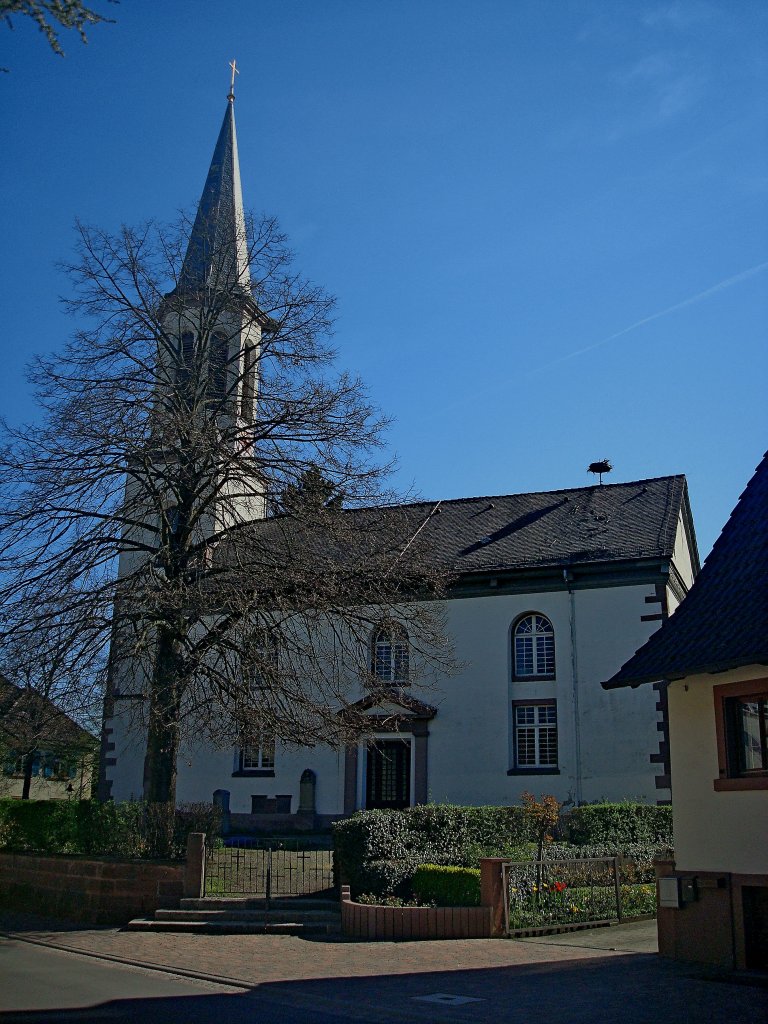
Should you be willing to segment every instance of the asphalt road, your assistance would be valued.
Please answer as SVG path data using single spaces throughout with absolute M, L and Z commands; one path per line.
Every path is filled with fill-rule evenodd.
M 388 1024 L 403 1021 L 419 1024 L 660 1024 L 757 1024 L 768 1022 L 768 990 L 739 984 L 643 953 L 595 955 L 544 961 L 499 967 L 467 969 L 451 963 L 450 943 L 446 943 L 445 967 L 425 972 L 376 974 L 374 960 L 370 976 L 337 976 L 239 986 L 204 981 L 50 948 L 17 939 L 0 937 L 0 1024 L 218 1024 Z M 398 944 L 406 958 L 411 944 Z

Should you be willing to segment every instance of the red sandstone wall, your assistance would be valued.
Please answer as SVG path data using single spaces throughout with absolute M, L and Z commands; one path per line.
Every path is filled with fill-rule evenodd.
M 415 907 L 391 907 L 353 903 L 348 900 L 342 900 L 342 933 L 351 936 L 372 939 L 391 940 L 410 939 L 487 938 L 491 936 L 491 907 L 451 907 L 445 908 Z
M 158 908 L 177 908 L 183 892 L 184 864 L 106 860 L 71 857 L 0 853 L 0 907 L 69 918 L 91 924 L 124 923 L 137 916 L 146 916 Z

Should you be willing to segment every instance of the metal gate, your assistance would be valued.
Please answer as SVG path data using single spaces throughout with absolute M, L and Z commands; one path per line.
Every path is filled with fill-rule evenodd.
M 290 896 L 331 897 L 335 892 L 333 850 L 311 845 L 304 839 L 258 839 L 243 837 L 226 838 L 222 847 L 208 852 L 206 858 L 204 888 L 204 896 L 248 896 L 266 899 Z

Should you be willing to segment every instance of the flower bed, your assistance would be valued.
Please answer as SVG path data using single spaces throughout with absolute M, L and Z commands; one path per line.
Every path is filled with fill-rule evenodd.
M 342 932 L 348 936 L 374 940 L 404 940 L 470 938 L 491 938 L 492 914 L 491 908 L 482 906 L 436 907 L 390 906 L 354 903 L 349 896 L 349 886 L 342 888 L 341 910 L 342 914 Z

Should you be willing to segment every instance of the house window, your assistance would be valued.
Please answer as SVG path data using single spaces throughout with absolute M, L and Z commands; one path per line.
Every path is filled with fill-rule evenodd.
M 72 779 L 76 777 L 78 769 L 77 761 L 68 757 L 63 757 L 49 751 L 35 751 L 32 758 L 31 777 L 36 778 L 63 780 Z M 11 752 L 8 756 L 3 767 L 3 774 L 12 777 L 24 777 L 26 755 Z
M 727 684 L 713 687 L 718 758 L 719 778 L 714 781 L 714 790 L 759 789 L 768 789 L 768 680 L 764 679 L 741 683 Z
M 552 770 L 557 768 L 558 761 L 557 709 L 555 700 L 541 702 L 528 701 L 513 702 L 514 762 L 515 769 L 523 770 L 538 769 Z
M 275 738 L 263 738 L 256 741 L 244 744 L 239 750 L 234 775 L 263 776 L 275 776 Z
M 274 740 L 263 740 L 257 743 L 247 744 L 242 751 L 242 765 L 244 770 L 253 769 L 274 769 L 275 765 L 275 744 Z
M 389 623 L 378 628 L 373 637 L 373 673 L 379 680 L 399 686 L 408 685 L 409 669 L 409 645 L 407 633 L 403 627 L 394 623 Z
M 519 679 L 538 678 L 555 678 L 555 656 L 554 633 L 550 620 L 539 613 L 529 613 L 517 621 L 513 633 L 513 655 L 514 677 Z

